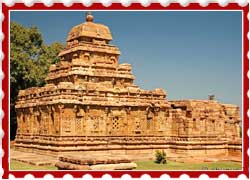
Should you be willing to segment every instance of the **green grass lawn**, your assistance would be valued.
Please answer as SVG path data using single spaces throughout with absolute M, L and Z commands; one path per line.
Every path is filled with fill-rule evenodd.
M 241 168 L 241 163 L 235 162 L 228 162 L 230 161 L 224 162 L 211 162 L 193 163 L 183 163 L 172 161 L 167 160 L 167 164 L 157 164 L 153 160 L 149 161 L 137 161 L 136 163 L 138 167 L 137 166 L 136 170 L 240 170 Z
M 11 160 L 10 163 L 10 169 L 13 170 L 56 170 L 58 169 L 54 166 L 39 166 L 31 165 L 26 163 L 18 162 L 20 161 Z
M 134 170 L 240 170 L 241 168 L 241 163 L 233 162 L 219 162 L 199 163 L 182 163 L 171 161 L 167 161 L 167 164 L 157 164 L 153 160 L 149 161 L 137 161 L 136 163 L 138 167 Z M 13 160 L 11 160 L 10 165 L 10 169 L 13 170 L 56 170 L 58 169 L 54 166 L 36 166 L 25 163 L 20 162 Z

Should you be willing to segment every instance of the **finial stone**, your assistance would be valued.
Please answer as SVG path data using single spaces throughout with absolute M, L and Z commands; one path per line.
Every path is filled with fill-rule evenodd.
M 91 12 L 88 12 L 86 15 L 86 21 L 89 22 L 93 22 L 94 18 L 91 14 Z

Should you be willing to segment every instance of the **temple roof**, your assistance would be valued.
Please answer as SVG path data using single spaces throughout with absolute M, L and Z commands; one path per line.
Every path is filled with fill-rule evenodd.
M 97 39 L 108 40 L 108 41 L 112 40 L 112 36 L 110 31 L 108 27 L 102 24 L 98 24 L 93 22 L 94 19 L 92 15 L 91 14 L 87 14 L 86 18 L 86 22 L 83 23 L 75 26 L 71 29 L 68 35 L 67 40 L 68 41 L 82 37 L 89 38 L 93 38 Z

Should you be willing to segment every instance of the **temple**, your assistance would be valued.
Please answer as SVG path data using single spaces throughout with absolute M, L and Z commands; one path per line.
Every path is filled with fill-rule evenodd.
M 240 115 L 239 106 L 220 103 L 213 98 L 206 100 L 186 100 L 168 101 L 166 92 L 162 89 L 146 90 L 141 89 L 133 82 L 135 78 L 132 72 L 130 64 L 119 64 L 120 49 L 110 43 L 112 36 L 108 26 L 95 23 L 92 14 L 87 14 L 85 22 L 72 28 L 68 34 L 66 48 L 59 53 L 60 61 L 50 66 L 45 87 L 34 87 L 19 91 L 18 99 L 16 103 L 17 120 L 18 126 L 15 144 L 16 150 L 55 155 L 80 154 L 87 157 L 110 156 L 124 156 L 134 159 L 153 159 L 156 150 L 165 150 L 169 158 L 192 158 L 237 156 L 241 158 Z

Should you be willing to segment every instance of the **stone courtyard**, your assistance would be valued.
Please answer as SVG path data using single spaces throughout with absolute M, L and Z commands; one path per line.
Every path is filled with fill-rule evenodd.
M 92 15 L 88 14 L 85 22 L 72 28 L 69 33 L 67 40 L 67 47 L 59 55 L 61 61 L 50 66 L 45 87 L 34 87 L 19 91 L 16 107 L 18 127 L 15 142 L 15 149 L 11 153 L 11 158 L 43 164 L 48 155 L 48 163 L 55 163 L 59 156 L 76 156 L 98 158 L 103 157 L 122 158 L 134 160 L 143 159 L 153 159 L 156 150 L 165 150 L 169 158 L 181 161 L 215 161 L 223 158 L 241 162 L 240 113 L 239 106 L 228 104 L 223 104 L 211 97 L 207 100 L 184 100 L 168 101 L 166 91 L 162 89 L 144 90 L 134 84 L 134 77 L 130 64 L 119 64 L 120 49 L 110 43 L 112 36 L 108 26 L 95 23 Z M 29 152 L 37 154 L 35 160 Z

